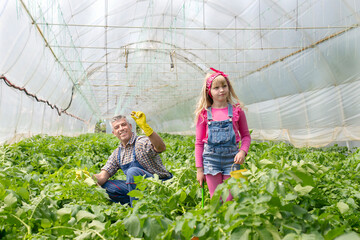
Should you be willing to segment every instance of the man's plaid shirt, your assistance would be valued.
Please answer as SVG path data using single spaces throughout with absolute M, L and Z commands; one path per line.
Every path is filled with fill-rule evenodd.
M 163 164 L 159 154 L 155 150 L 148 137 L 144 136 L 139 136 L 136 138 L 136 134 L 134 133 L 124 148 L 121 143 L 117 149 L 113 151 L 104 167 L 101 169 L 108 172 L 112 176 L 121 168 L 118 160 L 118 156 L 119 148 L 121 148 L 120 160 L 122 165 L 129 163 L 133 160 L 133 149 L 135 146 L 135 152 L 136 160 L 143 166 L 145 170 L 152 174 L 156 174 L 159 175 L 159 178 L 165 178 L 170 177 L 171 174 L 168 172 Z M 135 138 L 137 143 L 135 145 Z

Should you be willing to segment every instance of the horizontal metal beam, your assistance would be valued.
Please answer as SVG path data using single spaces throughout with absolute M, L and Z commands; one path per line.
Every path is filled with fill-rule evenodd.
M 55 26 L 78 27 L 101 28 L 107 29 L 111 28 L 128 29 L 135 29 L 158 30 L 178 30 L 201 31 L 199 30 L 215 31 L 219 30 L 220 31 L 264 31 L 269 30 L 267 31 L 284 30 L 291 30 L 298 31 L 296 30 L 327 29 L 345 29 L 353 26 L 354 25 L 348 26 L 321 26 L 313 27 L 315 26 L 299 27 L 243 27 L 235 27 L 237 28 L 231 27 L 222 28 L 206 27 L 172 27 L 150 26 L 130 26 L 108 25 L 102 25 L 80 24 L 70 24 L 52 23 L 48 23 L 36 22 L 37 25 Z
M 104 49 L 113 50 L 124 50 L 122 49 L 131 50 L 155 50 L 160 49 L 158 50 L 173 51 L 179 50 L 186 51 L 238 51 L 251 51 L 256 50 L 254 51 L 265 50 L 273 50 L 294 49 L 299 49 L 303 48 L 303 46 L 273 47 L 241 48 L 166 48 L 160 47 L 160 48 L 138 47 L 127 47 L 123 46 L 119 47 L 115 47 L 95 46 L 83 46 L 55 45 L 50 46 L 53 48 L 68 48 L 87 49 L 91 49 L 106 50 Z

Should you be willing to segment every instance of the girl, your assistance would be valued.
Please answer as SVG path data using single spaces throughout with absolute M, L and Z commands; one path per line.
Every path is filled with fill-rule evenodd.
M 195 159 L 197 170 L 197 179 L 201 186 L 206 179 L 211 198 L 215 191 L 216 187 L 230 177 L 230 171 L 240 169 L 240 164 L 243 164 L 250 145 L 251 139 L 249 132 L 245 115 L 242 109 L 243 105 L 240 102 L 226 74 L 210 67 L 213 72 L 206 75 L 200 99 L 197 105 L 195 113 L 196 132 L 195 151 Z M 226 201 L 232 200 L 232 195 L 230 194 Z M 241 139 L 241 146 L 239 150 L 238 144 Z M 234 163 L 233 169 L 231 169 Z

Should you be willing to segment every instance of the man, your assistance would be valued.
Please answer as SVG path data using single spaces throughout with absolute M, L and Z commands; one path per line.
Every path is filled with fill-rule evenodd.
M 107 162 L 99 174 L 94 174 L 95 179 L 96 178 L 99 185 L 105 188 L 111 200 L 123 204 L 129 203 L 132 207 L 132 201 L 136 198 L 126 195 L 137 187 L 134 181 L 134 176 L 140 176 L 153 177 L 153 174 L 158 174 L 160 179 L 165 180 L 172 178 L 172 174 L 166 170 L 159 155 L 161 152 L 165 151 L 166 147 L 162 139 L 146 122 L 146 117 L 143 112 L 137 111 L 139 112 L 132 112 L 131 116 L 139 127 L 143 130 L 146 136 L 138 136 L 132 132 L 132 126 L 128 121 L 125 116 L 120 115 L 113 117 L 111 122 L 112 128 L 112 132 L 121 142 L 119 146 L 110 156 Z M 121 168 L 126 176 L 126 180 L 107 180 L 116 173 Z

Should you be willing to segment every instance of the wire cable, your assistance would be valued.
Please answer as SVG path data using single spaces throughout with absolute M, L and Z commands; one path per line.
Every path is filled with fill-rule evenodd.
M 65 109 L 61 110 L 60 109 L 59 107 L 55 105 L 50 103 L 49 101 L 38 98 L 35 94 L 30 93 L 26 88 L 17 86 L 11 82 L 3 75 L 1 75 L 0 78 L 1 79 L 5 82 L 6 85 L 10 87 L 18 90 L 23 92 L 27 95 L 33 98 L 38 102 L 41 102 L 47 104 L 51 109 L 55 109 L 60 117 L 62 113 L 63 113 L 67 115 L 83 122 L 87 122 L 83 119 L 82 119 L 79 117 L 67 112 L 66 110 L 70 107 L 71 103 L 73 98 L 71 96 L 71 100 L 69 104 Z M 74 91 L 74 89 L 73 87 L 72 92 L 72 96 Z

